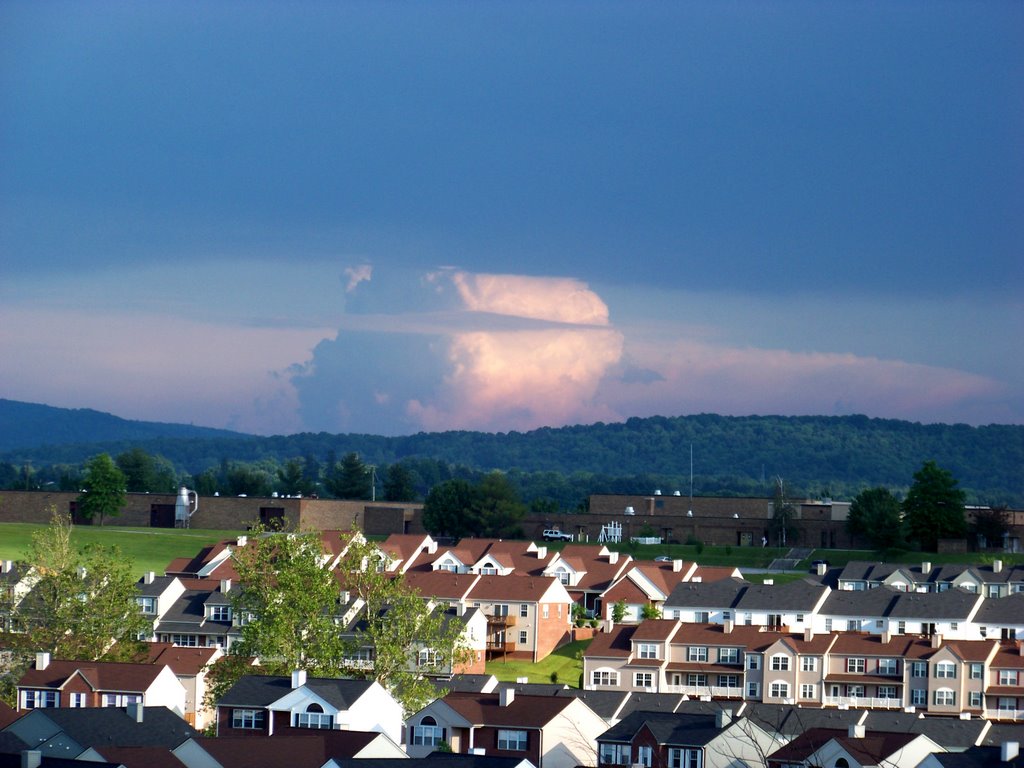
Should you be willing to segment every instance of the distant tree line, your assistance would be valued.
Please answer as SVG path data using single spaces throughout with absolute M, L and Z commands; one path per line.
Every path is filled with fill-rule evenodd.
M 712 496 L 773 496 L 775 476 L 785 477 L 789 496 L 852 498 L 867 488 L 885 487 L 906 495 L 910 479 L 923 460 L 933 460 L 956 474 L 969 504 L 1024 506 L 1020 467 L 1024 465 L 1024 426 L 929 425 L 863 417 L 727 417 L 705 414 L 699 416 L 634 418 L 624 422 L 493 434 L 461 431 L 394 437 L 310 433 L 262 438 L 181 438 L 86 445 L 59 445 L 7 453 L 0 462 L 0 487 L 80 489 L 84 462 L 102 451 L 111 454 L 130 478 L 129 490 L 170 491 L 181 481 L 204 492 L 311 494 L 358 498 L 368 487 L 365 479 L 348 489 L 338 483 L 354 477 L 353 469 L 339 470 L 346 457 L 356 456 L 370 471 L 369 490 L 386 499 L 389 472 L 396 467 L 421 501 L 435 484 L 454 478 L 478 483 L 494 469 L 503 472 L 527 504 L 546 499 L 565 511 L 575 511 L 591 493 L 690 492 L 689 457 L 693 447 L 693 494 Z

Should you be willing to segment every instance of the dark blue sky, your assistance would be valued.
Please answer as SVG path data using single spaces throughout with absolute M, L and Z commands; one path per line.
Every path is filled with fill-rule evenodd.
M 1023 421 L 1024 371 L 1020 353 L 1024 179 L 1024 6 L 1017 2 L 563 3 L 7 3 L 0 7 L 0 304 L 3 397 L 264 431 L 311 429 L 401 432 L 450 426 L 501 429 L 659 413 L 855 412 L 931 421 Z M 605 308 L 596 323 L 561 311 L 567 291 Z M 494 316 L 556 322 L 557 328 L 493 327 Z M 525 376 L 519 346 L 547 350 L 542 367 Z M 205 372 L 198 380 L 181 370 L 186 357 Z M 175 375 L 141 374 L 166 363 Z

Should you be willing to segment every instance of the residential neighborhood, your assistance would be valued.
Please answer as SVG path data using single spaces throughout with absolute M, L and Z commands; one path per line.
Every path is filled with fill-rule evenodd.
M 258 658 L 210 703 L 211 672 L 241 639 L 245 625 L 255 619 L 236 610 L 241 589 L 233 554 L 256 543 L 249 535 L 227 539 L 168 564 L 163 574 L 148 572 L 136 582 L 137 608 L 146 621 L 144 657 L 131 662 L 75 662 L 39 652 L 17 683 L 17 705 L 4 716 L 0 750 L 27 755 L 26 761 L 73 758 L 129 767 L 148 765 L 222 766 L 296 764 L 324 767 L 347 759 L 434 761 L 438 754 L 509 761 L 521 768 L 634 765 L 692 768 L 818 765 L 945 765 L 943 755 L 998 749 L 1010 766 L 1024 730 L 1024 571 L 995 561 L 975 568 L 856 562 L 775 584 L 749 582 L 737 570 L 677 560 L 643 561 L 601 545 L 566 543 L 561 549 L 526 541 L 474 538 L 447 545 L 427 535 L 393 534 L 374 543 L 368 567 L 403 583 L 460 634 L 468 652 L 458 665 L 430 669 L 438 698 L 412 712 L 374 680 L 319 677 L 297 668 L 284 677 L 262 674 Z M 509 660 L 537 663 L 579 637 L 584 639 L 581 681 L 499 683 L 485 668 Z M 318 531 L 321 568 L 337 572 L 351 532 Z M 338 633 L 359 639 L 362 603 L 346 592 L 336 608 Z M 24 601 L 32 593 L 32 567 L 26 563 L 4 563 L 7 593 Z M 408 659 L 412 670 L 435 652 L 424 646 Z M 359 651 L 371 669 L 375 648 Z M 153 734 L 140 739 L 140 723 Z

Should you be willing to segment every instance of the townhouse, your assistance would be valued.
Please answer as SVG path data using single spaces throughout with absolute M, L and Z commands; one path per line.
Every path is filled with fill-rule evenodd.
M 224 656 L 224 650 L 219 647 L 192 648 L 176 646 L 165 643 L 148 643 L 146 647 L 147 654 L 146 663 L 167 665 L 175 675 L 185 691 L 185 697 L 183 717 L 187 722 L 198 730 L 204 730 L 213 720 L 216 713 L 203 704 L 208 688 L 207 677 L 214 663 Z
M 943 748 L 925 735 L 890 731 L 867 732 L 863 725 L 851 725 L 847 731 L 821 728 L 812 728 L 766 757 L 769 768 L 794 768 L 808 766 L 843 766 L 847 768 L 874 768 L 878 766 L 918 766 L 926 757 L 935 752 L 945 752 Z
M 49 653 L 36 653 L 33 668 L 26 671 L 17 683 L 17 707 L 19 711 L 47 708 L 76 708 L 121 707 L 136 703 L 145 706 L 164 706 L 182 716 L 185 710 L 186 691 L 170 667 L 165 664 L 143 664 L 96 661 L 92 662 L 52 660 Z
M 622 604 L 626 610 L 622 621 L 639 621 L 646 607 L 652 606 L 659 615 L 663 613 L 665 601 L 677 585 L 688 581 L 695 576 L 698 564 L 677 559 L 667 563 L 661 562 L 633 562 L 628 570 L 611 584 L 602 596 L 604 618 L 608 619 L 612 618 L 615 604 Z
M 608 725 L 580 699 L 572 697 L 518 695 L 514 688 L 506 687 L 493 694 L 467 693 L 450 693 L 411 716 L 408 721 L 407 750 L 410 757 L 421 757 L 445 744 L 455 753 L 474 753 L 492 756 L 525 758 L 538 768 L 575 768 L 580 765 L 595 765 L 595 741 Z
M 1000 559 L 988 564 L 971 565 L 959 564 L 935 565 L 926 561 L 919 564 L 898 564 L 867 561 L 850 561 L 837 575 L 838 590 L 863 591 L 886 585 L 903 592 L 939 592 L 957 587 L 987 597 L 1002 597 L 1024 591 L 1024 565 L 1007 565 Z
M 606 602 L 604 593 L 628 571 L 633 561 L 630 556 L 613 551 L 604 546 L 596 547 L 579 544 L 569 544 L 562 549 L 555 560 L 545 568 L 544 575 L 556 578 L 567 590 L 575 603 L 580 604 L 587 616 L 601 616 Z

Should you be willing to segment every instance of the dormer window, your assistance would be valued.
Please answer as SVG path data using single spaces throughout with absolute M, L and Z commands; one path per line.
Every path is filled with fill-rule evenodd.
M 213 621 L 231 621 L 231 606 L 227 605 L 212 605 L 207 607 L 209 608 L 208 618 Z
M 152 597 L 138 597 L 136 600 L 142 612 L 146 614 L 156 614 L 156 598 Z
M 640 659 L 658 659 L 658 645 L 653 643 L 637 643 L 637 654 Z

